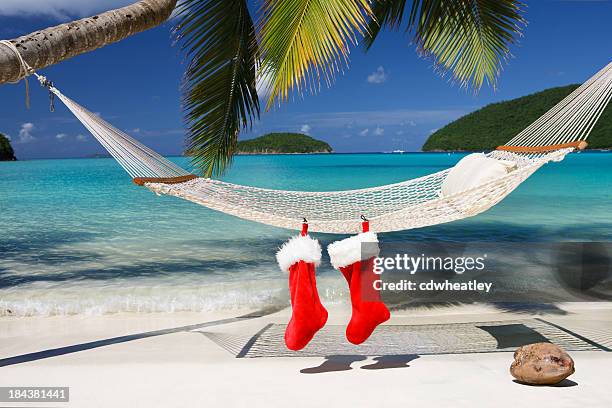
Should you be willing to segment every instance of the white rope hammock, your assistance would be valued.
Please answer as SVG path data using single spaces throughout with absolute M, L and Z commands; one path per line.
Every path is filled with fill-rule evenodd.
M 586 147 L 587 137 L 612 97 L 612 63 L 609 64 L 505 145 L 486 155 L 497 160 L 509 160 L 516 163 L 516 169 L 502 176 L 473 188 L 446 196 L 441 193 L 442 185 L 451 169 L 399 183 L 364 189 L 329 192 L 311 192 L 275 190 L 239 185 L 206 178 L 200 178 L 184 170 L 65 96 L 44 77 L 34 73 L 20 56 L 25 76 L 33 74 L 58 97 L 129 174 L 137 184 L 145 186 L 156 193 L 176 196 L 237 217 L 262 223 L 292 229 L 300 229 L 304 217 L 308 220 L 310 231 L 332 233 L 359 233 L 361 215 L 367 217 L 372 231 L 383 232 L 410 229 L 454 221 L 481 213 L 499 202 L 542 166 L 551 161 L 561 161 L 569 152 Z M 19 54 L 17 49 L 11 42 L 0 42 Z

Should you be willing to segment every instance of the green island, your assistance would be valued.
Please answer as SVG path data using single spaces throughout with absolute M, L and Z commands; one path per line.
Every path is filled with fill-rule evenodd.
M 422 151 L 470 151 L 491 150 L 504 144 L 577 88 L 580 85 L 570 85 L 549 89 L 512 100 L 491 104 L 458 119 L 433 133 L 422 147 Z M 588 139 L 589 149 L 612 149 L 612 106 L 608 106 L 593 129 Z
M 15 158 L 14 152 L 9 140 L 6 136 L 1 133 L 0 134 L 0 161 L 16 161 L 16 156 Z
M 296 133 L 270 133 L 263 136 L 238 142 L 237 147 L 238 154 L 286 154 L 323 153 L 331 153 L 334 149 L 327 143 L 313 138 L 304 134 Z

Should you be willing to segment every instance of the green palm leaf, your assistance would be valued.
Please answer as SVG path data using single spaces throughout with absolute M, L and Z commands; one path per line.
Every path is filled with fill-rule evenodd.
M 259 54 L 254 25 L 245 0 L 183 0 L 178 8 L 179 23 L 175 30 L 175 35 L 190 62 L 187 67 L 183 87 L 183 103 L 188 127 L 187 150 L 195 166 L 201 169 L 204 175 L 208 177 L 221 174 L 231 161 L 236 149 L 237 139 L 240 130 L 252 125 L 252 121 L 259 117 L 260 108 L 256 88 L 256 70 Z
M 470 86 L 477 90 L 486 82 L 494 88 L 502 66 L 510 54 L 510 47 L 521 33 L 525 21 L 522 17 L 523 4 L 516 0 L 414 0 L 407 18 L 407 31 L 413 31 L 418 52 L 425 57 L 432 57 L 442 73 L 450 72 L 455 80 L 463 86 Z M 369 23 L 369 36 L 366 40 L 366 46 L 371 46 L 381 27 L 399 28 L 404 18 L 405 0 L 378 0 L 373 11 L 374 16 Z
M 366 27 L 366 14 L 370 13 L 369 0 L 265 0 L 261 10 L 260 46 L 262 51 L 262 60 L 261 75 L 269 80 L 269 97 L 267 108 L 273 105 L 275 101 L 281 102 L 288 99 L 291 91 L 295 89 L 301 95 L 306 88 L 315 93 L 320 87 L 321 80 L 330 86 L 335 76 L 347 63 L 350 43 L 356 43 L 356 34 L 363 35 Z
M 381 28 L 386 27 L 396 30 L 400 28 L 402 23 L 407 0 L 376 0 L 372 8 L 372 15 L 369 20 L 367 34 L 364 43 L 368 50 L 373 44 L 379 33 Z

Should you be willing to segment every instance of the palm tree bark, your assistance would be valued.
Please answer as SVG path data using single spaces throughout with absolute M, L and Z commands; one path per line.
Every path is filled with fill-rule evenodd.
M 42 30 L 11 40 L 16 46 L 25 60 L 33 69 L 38 70 L 76 56 L 122 40 L 129 36 L 157 26 L 167 20 L 176 6 L 177 0 L 142 0 L 128 6 L 105 12 L 101 14 Z M 21 79 L 20 75 L 21 69 L 17 56 L 8 47 L 0 45 L 0 84 Z

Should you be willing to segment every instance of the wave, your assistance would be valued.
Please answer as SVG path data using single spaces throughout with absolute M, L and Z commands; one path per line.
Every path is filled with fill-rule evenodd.
M 85 315 L 102 315 L 116 313 L 164 313 L 187 312 L 208 312 L 224 310 L 250 310 L 270 306 L 290 306 L 286 279 L 267 280 L 209 284 L 201 287 L 194 287 L 190 285 L 159 285 L 153 286 L 93 287 L 73 286 L 69 288 L 41 290 L 41 288 L 21 289 L 0 294 L 0 316 L 28 317 L 32 316 Z M 348 290 L 341 285 L 343 281 L 324 277 L 319 279 L 319 289 L 321 298 L 325 301 L 331 303 L 348 301 Z

